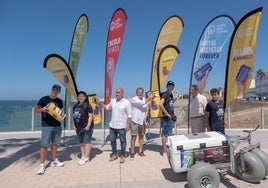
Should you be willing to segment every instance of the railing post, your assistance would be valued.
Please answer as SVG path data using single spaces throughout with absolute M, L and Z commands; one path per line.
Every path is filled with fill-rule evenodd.
M 31 130 L 33 133 L 34 129 L 34 108 L 32 108 L 32 112 L 31 123 Z
M 261 128 L 264 129 L 264 109 L 265 108 L 261 107 Z
M 71 107 L 69 107 L 68 112 L 68 127 L 67 125 L 68 129 L 69 130 L 70 130 L 71 124 Z
M 103 142 L 105 145 L 105 139 L 106 141 L 105 134 L 105 130 L 104 117 L 104 108 L 101 108 L 101 112 L 102 116 L 101 119 L 102 117 L 101 127 L 102 125 L 103 135 Z
M 230 129 L 231 125 L 231 118 L 230 107 L 229 105 L 227 109 L 228 117 L 228 129 Z

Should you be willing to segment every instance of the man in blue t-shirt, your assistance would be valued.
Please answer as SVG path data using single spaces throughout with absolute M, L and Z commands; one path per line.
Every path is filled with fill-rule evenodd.
M 205 122 L 207 129 L 207 131 L 215 131 L 225 134 L 225 130 L 224 113 L 224 107 L 223 102 L 219 100 L 219 90 L 216 88 L 214 88 L 210 90 L 210 95 L 211 93 L 212 100 L 207 103 L 205 110 Z
M 60 167 L 64 166 L 64 163 L 61 162 L 56 158 L 57 154 L 57 147 L 60 142 L 62 129 L 61 127 L 61 123 L 49 114 L 48 111 L 47 105 L 52 102 L 53 103 L 59 108 L 62 109 L 63 107 L 63 101 L 59 98 L 57 97 L 58 95 L 61 91 L 61 86 L 55 83 L 52 87 L 50 95 L 42 97 L 38 102 L 36 107 L 34 108 L 34 112 L 37 113 L 41 113 L 42 125 L 41 141 L 40 158 L 40 166 L 38 171 L 37 174 L 40 175 L 44 174 L 46 165 L 45 166 L 45 162 L 48 148 L 49 145 L 51 148 L 51 166 Z
M 163 157 L 166 157 L 166 147 L 167 137 L 172 135 L 173 125 L 174 127 L 174 122 L 176 121 L 176 117 L 174 113 L 174 101 L 172 92 L 175 86 L 174 82 L 172 81 L 168 81 L 166 86 L 167 90 L 166 91 L 162 93 L 160 103 L 160 109 L 161 109 L 163 113 L 162 122 L 163 127 L 162 132 L 162 143 L 163 153 Z

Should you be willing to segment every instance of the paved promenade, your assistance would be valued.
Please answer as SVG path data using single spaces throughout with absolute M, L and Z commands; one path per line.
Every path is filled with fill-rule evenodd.
M 39 165 L 40 132 L 0 133 L 0 181 L 1 187 L 10 188 L 14 187 L 19 188 L 55 187 L 80 188 L 84 187 L 103 188 L 116 188 L 114 187 L 126 188 L 138 187 L 145 188 L 152 188 L 187 187 L 186 173 L 174 173 L 169 164 L 167 158 L 163 158 L 160 154 L 161 148 L 161 139 L 159 136 L 159 130 L 151 130 L 149 136 L 149 144 L 144 145 L 146 157 L 140 157 L 136 154 L 134 160 L 130 161 L 127 157 L 124 164 L 120 164 L 118 160 L 111 162 L 108 161 L 111 149 L 109 140 L 103 147 L 103 140 L 108 134 L 104 135 L 102 131 L 96 130 L 93 135 L 92 150 L 90 158 L 92 160 L 84 166 L 78 166 L 77 163 L 80 151 L 76 136 L 73 131 L 66 131 L 65 136 L 59 149 L 58 158 L 65 163 L 65 167 L 48 167 L 44 175 L 36 175 Z M 260 183 L 254 184 L 245 182 L 239 179 L 229 171 L 220 172 L 221 180 L 220 188 L 253 187 L 268 187 L 268 180 L 264 179 Z M 253 141 L 260 141 L 262 149 L 268 153 L 268 130 L 262 130 L 260 129 L 253 133 Z M 227 130 L 227 134 L 232 135 L 238 134 L 245 135 L 241 130 Z M 187 130 L 178 129 L 177 134 L 185 134 Z M 128 132 L 128 143 L 127 148 L 129 148 L 130 136 Z

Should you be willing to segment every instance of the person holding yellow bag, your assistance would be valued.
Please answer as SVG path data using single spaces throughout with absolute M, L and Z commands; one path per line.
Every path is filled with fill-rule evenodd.
M 50 164 L 52 165 L 50 166 L 60 167 L 64 166 L 64 163 L 59 161 L 56 157 L 57 155 L 57 147 L 60 142 L 62 129 L 61 124 L 62 123 L 53 116 L 49 114 L 51 114 L 50 110 L 47 105 L 50 103 L 54 103 L 57 108 L 62 109 L 63 107 L 63 102 L 59 97 L 58 99 L 58 95 L 61 91 L 61 86 L 55 83 L 52 87 L 50 95 L 42 97 L 38 102 L 34 110 L 35 113 L 41 113 L 42 125 L 41 139 L 40 158 L 40 164 L 39 169 L 37 173 L 39 175 L 41 175 L 45 173 L 46 166 L 45 162 L 48 148 L 49 145 L 51 148 L 51 156 L 52 160 Z

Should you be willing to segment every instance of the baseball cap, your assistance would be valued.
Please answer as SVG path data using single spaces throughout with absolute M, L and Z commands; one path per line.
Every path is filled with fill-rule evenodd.
M 174 82 L 170 80 L 170 81 L 167 82 L 167 86 L 170 85 L 176 86 L 175 85 L 175 83 Z
M 61 91 L 61 86 L 58 84 L 54 84 L 52 87 L 52 89 L 59 89 L 57 90 Z
M 83 94 L 86 98 L 87 96 L 86 92 L 83 91 L 79 91 L 77 95 L 78 96 L 79 94 Z

